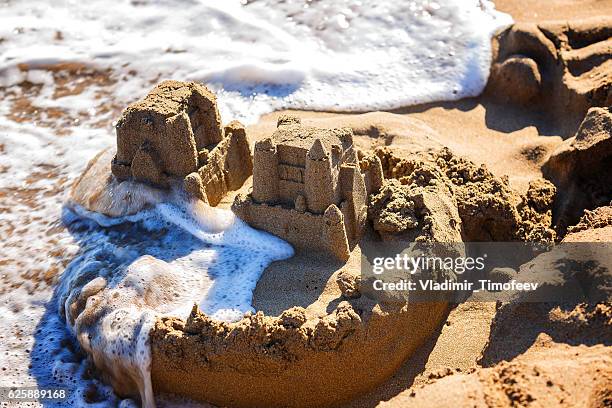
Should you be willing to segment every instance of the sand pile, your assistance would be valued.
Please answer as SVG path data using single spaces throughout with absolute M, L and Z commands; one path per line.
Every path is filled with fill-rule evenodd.
M 571 234 L 579 233 L 583 231 L 596 230 L 602 228 L 607 228 L 612 227 L 612 206 L 606 206 L 604 207 L 599 207 L 592 211 L 586 210 L 578 223 L 567 230 Z M 570 239 L 576 235 L 569 235 L 566 239 L 566 241 Z M 602 233 L 602 237 L 606 236 Z M 582 241 L 590 241 L 586 239 Z
M 426 223 L 430 229 L 437 232 L 428 238 L 440 242 L 479 241 L 554 241 L 555 233 L 551 228 L 553 202 L 556 190 L 553 184 L 541 178 L 532 181 L 526 194 L 520 195 L 510 188 L 507 179 L 497 178 L 483 165 L 479 166 L 454 154 L 447 148 L 431 153 L 420 153 L 409 159 L 396 156 L 391 149 L 378 148 L 375 153 L 380 158 L 386 180 L 379 194 L 371 197 L 370 215 L 373 220 L 375 229 L 384 235 L 404 233 L 420 223 Z M 428 207 L 441 205 L 447 208 L 445 217 L 431 217 Z M 429 197 L 429 204 L 424 204 L 425 197 Z M 417 239 L 413 234 L 409 239 Z

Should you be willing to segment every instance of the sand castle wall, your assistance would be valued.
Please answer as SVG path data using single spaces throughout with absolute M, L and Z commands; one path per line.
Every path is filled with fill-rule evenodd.
M 429 336 L 445 315 L 447 307 L 445 303 L 418 303 L 399 309 L 369 305 L 368 310 L 358 313 L 349 302 L 343 301 L 327 315 L 316 319 L 307 319 L 304 309 L 298 307 L 287 310 L 277 317 L 264 316 L 261 312 L 246 317 L 238 322 L 229 324 L 212 320 L 196 309 L 186 322 L 179 319 L 167 318 L 158 320 L 151 334 L 152 360 L 152 380 L 155 391 L 176 393 L 221 406 L 246 407 L 318 407 L 338 406 L 371 389 L 391 376 L 400 366 Z
M 212 151 L 208 157 L 206 164 L 199 168 L 197 174 L 201 178 L 203 191 L 200 194 L 200 198 L 206 201 L 213 206 L 217 205 L 228 192 L 239 189 L 247 178 L 251 175 L 253 166 L 252 157 L 244 126 L 238 122 L 231 122 L 225 129 L 225 137 Z
M 298 249 L 319 251 L 332 254 L 339 259 L 346 260 L 350 253 L 349 244 L 344 225 L 344 216 L 338 207 L 334 205 L 329 206 L 323 216 L 306 212 L 301 212 L 295 209 L 289 209 L 279 205 L 263 205 L 255 203 L 250 196 L 238 195 L 235 200 L 232 209 L 235 214 L 255 228 L 267 231 L 288 241 Z

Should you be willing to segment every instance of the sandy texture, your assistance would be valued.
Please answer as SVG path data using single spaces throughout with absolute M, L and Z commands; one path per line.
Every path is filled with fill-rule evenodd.
M 371 304 L 361 296 L 354 277 L 359 273 L 359 251 L 355 250 L 346 265 L 318 261 L 305 255 L 272 265 L 265 273 L 259 287 L 275 283 L 275 291 L 268 293 L 256 292 L 254 305 L 279 317 L 269 317 L 260 312 L 232 325 L 212 321 L 196 310 L 186 322 L 176 319 L 166 319 L 158 322 L 152 333 L 153 359 L 153 379 L 156 389 L 181 394 L 222 405 L 243 406 L 320 406 L 340 403 L 366 391 L 385 379 L 428 338 L 445 314 L 444 304 L 413 304 L 394 307 Z M 482 230 L 495 231 L 499 239 L 524 239 L 537 225 L 544 231 L 550 224 L 550 210 L 554 189 L 549 182 L 538 180 L 524 197 L 513 192 L 504 181 L 496 178 L 484 168 L 452 154 L 448 149 L 432 150 L 428 153 L 406 152 L 410 159 L 395 156 L 386 147 L 375 151 L 385 178 L 380 193 L 372 192 L 371 199 L 375 227 L 380 224 L 403 226 L 403 232 L 410 230 L 430 241 L 459 242 L 464 237 L 477 238 L 482 232 L 463 231 L 460 213 L 472 225 L 479 225 Z M 488 208 L 501 213 L 494 227 L 470 218 Z M 300 269 L 308 269 L 311 276 L 307 279 L 295 280 L 292 276 Z M 527 209 L 539 217 L 535 223 L 523 216 Z M 447 194 L 447 201 L 440 204 L 440 192 Z M 344 367 L 351 367 L 352 374 L 347 377 Z M 315 366 L 320 375 L 309 375 Z M 207 356 L 203 359 L 193 359 L 193 355 Z M 497 219 L 492 214 L 481 219 Z M 363 239 L 376 239 L 373 233 Z M 306 308 L 292 309 L 296 304 Z M 490 233 L 481 239 L 491 239 Z M 307 290 L 311 283 L 315 290 Z M 308 300 L 312 292 L 317 296 Z
M 543 167 L 544 174 L 554 182 L 561 193 L 555 203 L 555 227 L 562 232 L 570 225 L 574 224 L 585 209 L 592 209 L 610 203 L 612 199 L 612 174 L 609 169 L 612 158 L 612 114 L 608 108 L 590 108 L 575 136 L 566 140 L 552 154 Z
M 372 113 L 360 115 L 339 115 L 320 113 L 296 112 L 305 123 L 316 126 L 350 126 L 355 134 L 355 144 L 365 151 L 378 147 L 387 146 L 399 155 L 413 159 L 417 152 L 437 152 L 442 145 L 452 146 L 451 150 L 478 163 L 485 163 L 490 170 L 489 180 L 497 179 L 496 183 L 516 199 L 536 211 L 524 212 L 528 219 L 535 214 L 548 219 L 544 224 L 550 226 L 551 204 L 556 188 L 542 178 L 541 166 L 563 138 L 573 135 L 572 127 L 549 120 L 547 115 L 517 106 L 501 104 L 487 97 L 477 100 L 406 109 L 404 114 Z M 390 399 L 405 389 L 427 383 L 447 372 L 465 371 L 476 368 L 481 354 L 489 339 L 489 324 L 496 313 L 494 304 L 467 303 L 450 312 L 446 324 L 433 333 L 432 338 L 407 361 L 398 372 L 376 389 L 353 401 L 351 407 L 375 406 L 379 401 Z M 316 275 L 319 268 L 310 267 L 307 273 L 296 273 L 301 268 L 278 265 L 267 270 L 259 282 L 254 301 L 257 308 L 274 314 L 295 303 L 307 304 L 324 295 L 317 289 L 325 280 L 325 276 Z M 277 114 L 273 114 L 251 127 L 251 135 L 256 138 L 275 125 Z M 284 285 L 279 280 L 286 270 L 296 275 Z M 530 331 L 539 333 L 543 328 L 535 323 Z M 513 351 L 511 335 L 504 347 Z M 477 192 L 473 198 L 483 200 Z M 405 406 L 407 401 L 403 401 L 398 406 Z
M 299 251 L 293 259 L 272 264 L 265 272 L 257 288 L 276 285 L 271 293 L 256 291 L 254 305 L 261 311 L 236 323 L 229 324 L 213 321 L 195 309 L 187 322 L 179 319 L 165 319 L 158 321 L 152 333 L 153 366 L 152 371 L 154 385 L 157 390 L 173 392 L 221 405 L 242 406 L 326 406 L 344 402 L 371 389 L 389 377 L 407 357 L 413 354 L 445 317 L 447 310 L 446 303 L 396 304 L 378 304 L 359 293 L 360 250 L 357 246 L 345 264 L 311 251 Z M 439 208 L 431 196 L 431 220 L 443 220 L 446 212 L 454 211 L 455 222 L 459 223 L 455 204 L 449 203 L 447 208 Z M 316 222 L 316 214 L 310 223 L 299 221 L 309 213 L 301 213 L 294 209 L 290 221 L 295 228 L 308 232 Z M 378 156 L 364 156 L 364 169 L 377 168 L 381 184 L 384 172 Z M 448 233 L 449 224 L 441 224 L 437 233 L 446 235 L 448 243 L 461 239 L 457 226 Z M 325 144 L 321 143 L 302 153 L 321 153 Z M 286 117 L 281 115 L 279 130 L 286 126 L 298 126 L 295 119 L 285 126 Z M 377 240 L 377 234 L 370 231 L 361 241 Z M 255 143 L 256 148 L 271 147 L 271 140 Z M 277 206 L 260 206 L 266 209 L 268 218 Z M 414 226 L 425 234 L 429 230 L 423 225 Z M 322 218 L 328 222 L 329 218 L 329 206 Z M 325 239 L 325 234 L 310 237 L 316 240 Z M 236 204 L 232 207 L 241 215 L 241 210 Z M 343 219 L 338 209 L 336 219 Z M 239 204 L 245 200 L 238 194 Z M 315 366 L 318 375 L 311 375 Z M 194 355 L 206 357 L 194 359 Z M 305 128 L 312 133 L 314 128 Z
M 421 329 L 426 325 L 431 334 L 445 314 L 444 305 L 428 305 L 425 309 L 438 310 L 435 314 L 423 312 L 423 305 L 413 304 L 382 314 L 359 294 L 358 284 L 354 278 L 359 272 L 359 251 L 355 250 L 345 266 L 303 256 L 274 264 L 266 270 L 255 294 L 254 304 L 259 309 L 280 317 L 269 317 L 259 314 L 230 325 L 211 321 L 196 310 L 186 323 L 175 318 L 158 322 L 152 334 L 154 355 L 153 380 L 156 387 L 165 391 L 178 390 L 182 394 L 215 403 L 236 406 L 319 406 L 339 403 L 369 390 L 393 373 L 379 361 L 394 361 L 395 368 L 429 338 Z M 447 149 L 432 149 L 427 152 L 406 152 L 404 158 L 393 155 L 391 148 L 379 148 L 375 151 L 385 177 L 380 192 L 371 193 L 370 202 L 375 231 L 380 225 L 398 227 L 394 230 L 381 229 L 388 240 L 407 232 L 412 240 L 419 236 L 429 241 L 458 242 L 464 239 L 493 239 L 524 240 L 535 231 L 549 231 L 536 239 L 552 239 L 550 207 L 556 191 L 552 183 L 536 178 L 525 195 L 512 191 L 506 181 L 495 177 L 487 169 L 455 155 Z M 321 347 L 318 329 L 323 325 L 335 328 L 324 337 L 339 347 Z M 287 310 L 300 304 L 298 323 L 284 324 Z M 355 319 L 345 318 L 349 310 L 360 310 Z M 308 375 L 314 367 L 323 367 L 317 376 Z M 344 374 L 346 366 L 355 367 L 351 376 Z M 208 356 L 203 360 L 193 360 L 193 354 Z M 378 233 L 367 234 L 364 240 L 374 239 Z M 439 199 L 446 193 L 446 202 Z M 236 361 L 251 361 L 243 365 Z M 422 313 L 418 318 L 412 313 Z M 467 223 L 471 228 L 461 227 Z
M 592 211 L 586 210 L 579 223 L 569 228 L 569 233 L 577 233 L 583 231 L 587 231 L 595 229 L 604 228 L 612 226 L 612 206 L 606 206 L 604 207 L 599 207 Z M 566 240 L 572 236 L 570 235 Z
M 530 184 L 526 195 L 521 197 L 509 187 L 507 180 L 496 178 L 484 165 L 479 166 L 453 154 L 448 148 L 428 154 L 420 154 L 408 160 L 397 156 L 390 149 L 377 149 L 376 153 L 381 159 L 383 170 L 386 177 L 398 180 L 406 189 L 429 190 L 430 194 L 443 202 L 455 203 L 461 222 L 449 220 L 446 225 L 441 225 L 443 218 L 434 221 L 435 217 L 431 217 L 427 222 L 433 225 L 440 225 L 438 229 L 449 230 L 448 225 L 461 232 L 460 237 L 466 241 L 554 241 L 555 233 L 550 229 L 551 219 L 551 209 L 555 193 L 555 189 L 549 181 L 535 178 Z M 376 205 L 371 207 L 376 230 L 388 224 L 396 229 L 395 220 L 403 221 L 403 225 L 416 223 L 415 206 L 390 203 L 385 206 L 380 204 L 380 197 L 374 197 Z M 403 218 L 397 212 L 389 211 L 388 207 L 399 208 L 406 213 Z M 457 237 L 448 237 L 456 241 Z
M 378 405 L 382 407 L 455 407 L 459 406 L 472 407 L 577 407 L 602 408 L 608 406 L 611 397 L 609 385 L 612 380 L 612 356 L 606 347 L 573 347 L 552 344 L 542 351 L 535 351 L 519 357 L 510 362 L 504 362 L 492 368 L 481 369 L 472 374 L 459 374 L 451 375 L 421 389 L 402 393 L 391 401 Z
M 557 0 L 545 2 L 536 2 L 529 0 L 495 0 L 496 9 L 510 14 L 516 22 L 540 22 L 550 20 L 582 19 L 595 17 L 608 16 L 612 14 L 612 4 L 606 1 L 596 0 Z
M 410 185 L 403 185 L 397 180 L 391 179 L 384 182 L 379 192 L 372 194 L 370 199 L 369 216 L 373 224 L 373 228 L 380 234 L 383 239 L 393 239 L 398 238 L 405 239 L 411 242 L 418 241 L 441 242 L 461 242 L 461 222 L 456 207 L 456 203 L 447 186 L 442 183 L 432 183 L 426 186 Z

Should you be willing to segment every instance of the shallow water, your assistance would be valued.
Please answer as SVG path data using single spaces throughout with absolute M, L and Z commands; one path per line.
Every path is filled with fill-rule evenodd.
M 5 38 L 0 66 L 0 85 L 14 85 L 24 77 L 20 63 L 33 68 L 65 62 L 81 63 L 101 69 L 109 67 L 122 79 L 114 95 L 123 100 L 132 100 L 149 87 L 148 81 L 166 78 L 197 80 L 208 84 L 219 93 L 222 113 L 251 123 L 262 114 L 280 108 L 331 110 L 341 111 L 387 109 L 441 100 L 452 100 L 479 94 L 486 83 L 490 62 L 490 39 L 493 32 L 511 21 L 509 16 L 495 11 L 491 2 L 486 0 L 406 1 L 387 0 L 372 2 L 341 0 L 288 2 L 280 0 L 231 1 L 165 0 L 121 1 L 110 5 L 104 0 L 47 2 L 30 0 L 7 2 L 0 18 L 0 37 Z M 65 102 L 78 105 L 78 101 Z
M 262 270 L 269 257 L 244 261 L 250 276 L 216 273 L 242 257 L 197 234 L 208 226 L 192 223 L 194 217 L 179 217 L 176 208 L 157 208 L 157 213 L 120 227 L 108 225 L 98 216 L 96 224 L 70 215 L 66 226 L 60 217 L 69 186 L 97 152 L 114 144 L 113 122 L 124 105 L 143 96 L 158 80 L 167 78 L 204 81 L 218 93 L 224 123 L 235 118 L 254 123 L 261 114 L 280 108 L 343 110 L 387 109 L 436 100 L 450 100 L 478 94 L 484 86 L 490 62 L 490 38 L 494 30 L 510 22 L 509 16 L 495 12 L 491 2 L 474 0 L 349 2 L 343 0 L 291 2 L 272 0 L 210 2 L 191 0 L 172 1 L 160 0 L 119 1 L 110 6 L 106 1 L 57 1 L 11 0 L 0 3 L 0 232 L 0 337 L 0 385 L 59 385 L 72 389 L 72 400 L 58 405 L 113 405 L 120 402 L 109 387 L 102 384 L 73 342 L 73 334 L 60 317 L 63 288 L 53 298 L 53 288 L 67 266 L 65 279 L 100 258 L 114 261 L 106 273 L 120 283 L 131 263 L 147 253 L 164 262 L 164 268 L 180 267 L 198 280 L 190 299 L 181 298 L 173 307 L 158 313 L 185 313 L 209 289 L 215 302 L 201 302 L 202 309 L 230 320 L 251 307 L 247 289 L 236 294 L 237 303 L 220 300 L 214 291 L 236 282 L 254 286 L 258 275 L 252 270 Z M 142 231 L 158 231 L 167 229 L 161 241 L 148 239 Z M 167 240 L 181 236 L 181 244 L 172 246 Z M 170 217 L 172 226 L 159 227 Z M 138 275 L 140 262 L 130 271 Z

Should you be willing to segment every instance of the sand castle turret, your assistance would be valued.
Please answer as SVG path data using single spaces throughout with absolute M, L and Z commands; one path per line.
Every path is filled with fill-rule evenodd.
M 332 174 L 331 159 L 320 139 L 315 139 L 312 146 L 308 151 L 306 155 L 305 168 L 304 186 L 307 209 L 316 214 L 321 214 L 326 210 L 328 206 L 334 202 L 334 182 Z
M 350 253 L 350 247 L 359 240 L 366 220 L 366 192 L 364 179 L 360 171 L 350 129 L 321 129 L 302 126 L 298 117 L 280 116 L 277 125 L 277 129 L 271 137 L 256 143 L 254 156 L 252 193 L 247 196 L 237 196 L 232 208 L 238 216 L 256 228 L 268 231 L 290 242 L 298 249 L 320 250 L 345 261 Z
M 361 170 L 364 175 L 364 179 L 367 193 L 371 194 L 379 191 L 383 184 L 384 178 L 383 170 L 381 161 L 379 157 L 373 154 L 360 160 L 360 164 Z
M 350 254 L 350 248 L 345 228 L 346 226 L 345 220 L 343 215 L 339 208 L 334 203 L 333 205 L 328 206 L 323 215 L 323 220 L 324 224 L 321 238 L 323 242 L 328 243 L 329 252 L 337 258 L 346 260 L 347 254 Z
M 350 163 L 341 166 L 339 174 L 342 198 L 342 211 L 346 221 L 348 239 L 356 240 L 361 236 L 367 217 L 367 194 L 364 179 L 357 164 Z
M 279 198 L 278 181 L 279 177 L 278 172 L 278 160 L 276 147 L 270 138 L 255 143 L 254 153 L 253 176 L 253 190 L 252 195 L 254 200 L 261 203 L 268 203 L 272 204 L 277 202 Z
M 215 206 L 228 191 L 238 189 L 252 173 L 252 158 L 243 124 L 235 121 L 223 128 L 214 94 L 201 84 L 192 82 L 164 81 L 156 86 L 143 100 L 133 103 L 126 108 L 116 125 L 117 141 L 117 152 L 111 164 L 112 173 L 119 180 L 133 179 L 164 188 L 173 180 L 182 180 L 186 190 L 193 195 Z

